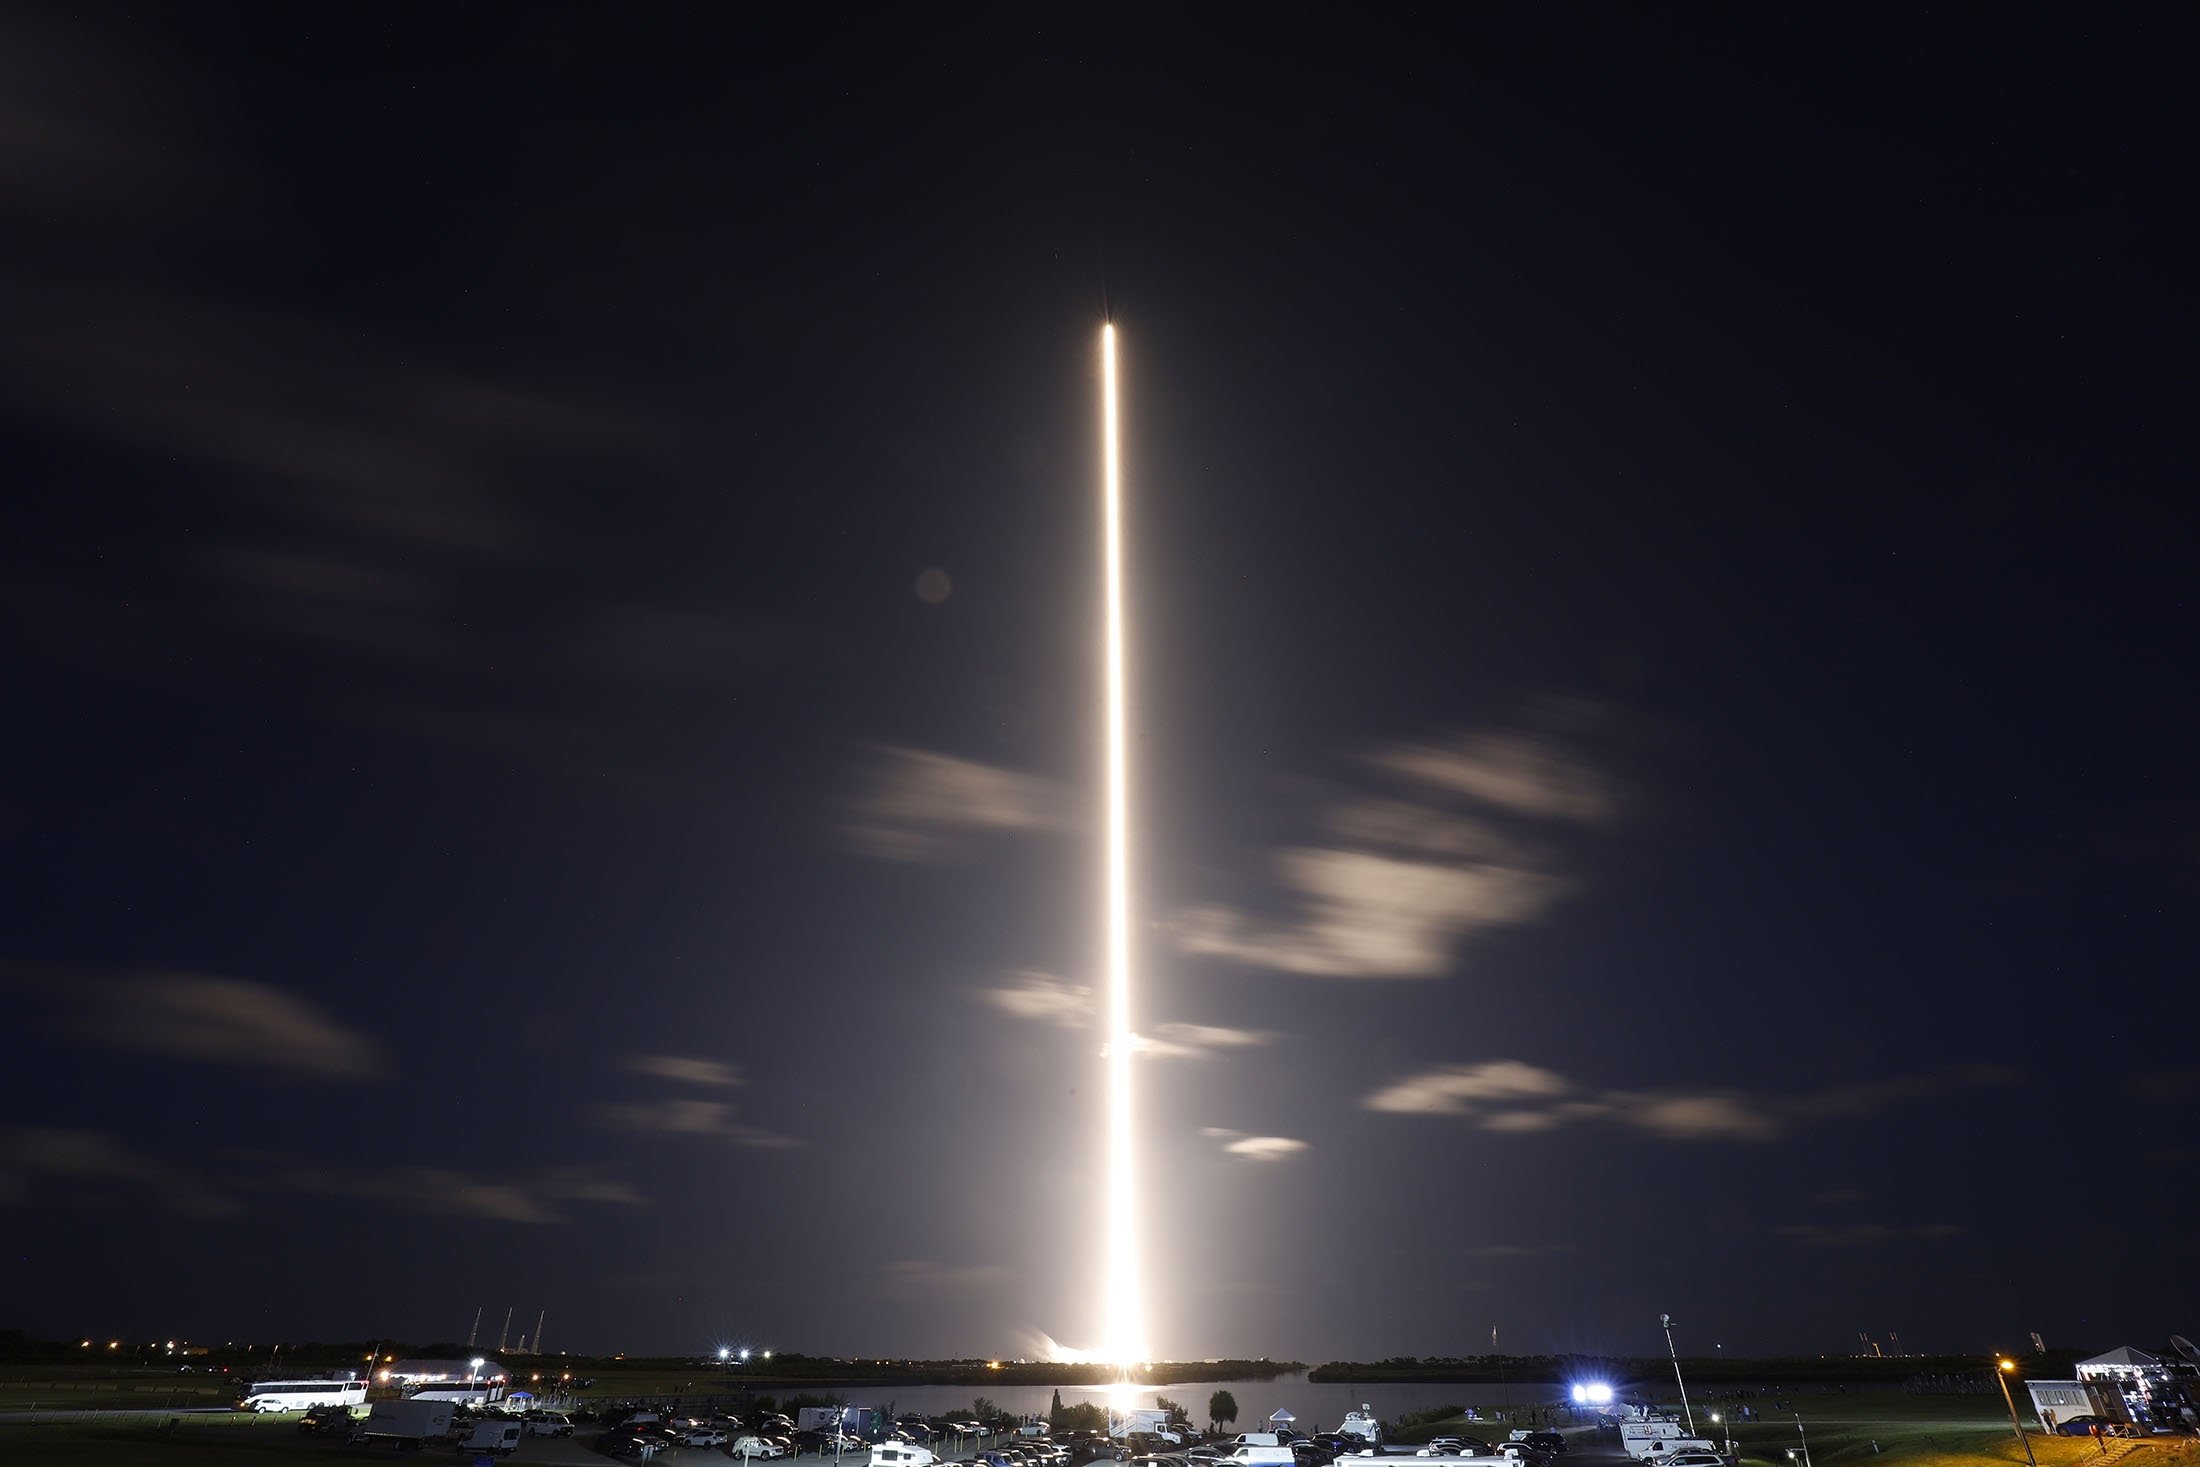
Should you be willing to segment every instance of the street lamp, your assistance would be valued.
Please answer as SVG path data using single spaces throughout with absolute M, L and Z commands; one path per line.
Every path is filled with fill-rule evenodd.
M 1734 1454 L 1734 1443 L 1731 1433 L 1731 1424 L 1725 1424 L 1726 1428 L 1724 1433 L 1726 1454 L 1730 1456 Z M 1716 1425 L 1723 1424 L 1721 1414 L 1715 1412 L 1710 1415 L 1710 1421 Z
M 2031 1466 L 2037 1467 L 2037 1462 L 2014 1408 L 2013 1400 L 2008 1383 L 2009 1377 L 2016 1367 L 2012 1359 L 2000 1358 L 1995 1376 L 2001 1388 L 2009 1414 L 2012 1426 Z
M 475 1384 L 477 1376 L 485 1362 L 483 1357 L 475 1357 L 470 1360 L 470 1368 L 468 1383 L 470 1387 Z

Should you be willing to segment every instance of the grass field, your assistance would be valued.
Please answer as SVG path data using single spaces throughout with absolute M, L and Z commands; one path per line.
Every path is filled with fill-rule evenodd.
M 345 1451 L 339 1440 L 301 1436 L 294 1418 L 219 1417 L 182 1419 L 182 1425 L 170 1431 L 158 1425 L 80 1422 L 32 1425 L 0 1424 L 0 1460 L 57 1467 L 210 1467 L 256 1467 L 287 1467 L 294 1463 L 321 1463 Z

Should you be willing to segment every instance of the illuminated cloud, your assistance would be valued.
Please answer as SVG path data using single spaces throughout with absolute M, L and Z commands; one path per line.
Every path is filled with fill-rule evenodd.
M 1279 1036 L 1273 1032 L 1179 1022 L 1158 1024 L 1152 1032 L 1137 1035 L 1139 1052 L 1149 1058 L 1166 1059 L 1204 1059 L 1225 1051 L 1264 1047 L 1273 1043 Z
M 1572 1083 L 1555 1072 L 1513 1059 L 1466 1065 L 1443 1066 L 1406 1079 L 1368 1096 L 1365 1108 L 1384 1112 L 1455 1115 L 1467 1114 L 1476 1102 L 1554 1099 L 1570 1092 Z
M 1179 945 L 1188 952 L 1306 976 L 1392 978 L 1435 977 L 1449 971 L 1456 943 L 1481 929 L 1533 920 L 1565 890 L 1565 883 L 1551 876 L 1495 865 L 1452 865 L 1356 850 L 1303 848 L 1286 852 L 1278 859 L 1286 885 L 1300 897 L 1304 915 L 1288 925 L 1263 924 L 1227 907 L 1208 905 L 1185 911 L 1174 924 Z
M 1765 1102 L 1729 1094 L 1614 1094 L 1609 1097 L 1613 1119 L 1668 1139 L 1688 1140 L 1707 1139 L 1768 1140 L 1782 1130 L 1780 1121 L 1765 1108 Z
M 978 999 L 1012 1017 L 1072 1029 L 1085 1028 L 1091 1021 L 1096 1007 L 1092 988 L 1049 974 L 1028 970 L 1011 975 L 1002 986 L 978 990 Z
M 1027 970 L 1012 975 L 999 986 L 977 990 L 976 997 L 982 1002 L 1016 1019 L 1080 1031 L 1093 1025 L 1097 1002 L 1091 987 L 1049 974 Z M 1273 1032 L 1170 1020 L 1134 1037 L 1137 1053 L 1148 1059 L 1206 1059 L 1224 1052 L 1269 1046 L 1280 1036 Z
M 1253 1135 L 1225 1128 L 1207 1127 L 1199 1132 L 1202 1137 L 1217 1141 L 1225 1154 L 1253 1162 L 1271 1163 L 1286 1160 L 1308 1149 L 1308 1143 L 1299 1139 L 1276 1136 Z
M 716 1087 L 732 1086 L 743 1083 L 740 1075 L 732 1066 L 716 1061 L 698 1058 L 675 1056 L 632 1056 L 626 1066 L 631 1072 L 677 1082 Z
M 379 1047 L 370 1039 L 340 1026 L 314 1004 L 272 985 L 241 979 L 186 973 L 151 973 L 116 979 L 82 978 L 68 984 L 68 994 L 86 1007 L 73 1031 L 86 1041 L 197 1060 L 277 1070 L 323 1078 L 359 1078 L 380 1074 L 385 1066 Z
M 1452 972 L 1460 949 L 1482 933 L 1537 922 L 1573 888 L 1550 841 L 1535 832 L 1556 822 L 1600 822 L 1615 809 L 1602 780 L 1545 733 L 1466 734 L 1442 745 L 1400 744 L 1372 755 L 1372 765 L 1411 784 L 1411 798 L 1364 794 L 1338 800 L 1321 813 L 1322 840 L 1281 850 L 1275 860 L 1290 914 L 1278 920 L 1219 903 L 1194 904 L 1168 924 L 1184 952 L 1312 978 L 1435 978 Z
M 972 836 L 982 833 L 1053 831 L 1065 826 L 1066 796 L 1060 785 L 1044 778 L 932 752 L 903 748 L 886 748 L 851 807 L 846 832 L 856 849 L 875 858 L 914 862 L 940 862 L 962 854 Z
M 1459 816 L 1439 808 L 1401 800 L 1372 798 L 1346 802 L 1331 809 L 1326 818 L 1328 829 L 1337 838 L 1363 847 L 1382 847 L 1445 858 L 1492 861 L 1508 865 L 1523 864 L 1531 858 L 1526 847 L 1486 821 Z
M 1771 1140 L 1798 1125 L 1870 1114 L 1963 1087 L 2013 1082 L 2015 1073 L 1995 1066 L 1956 1066 L 1949 1070 L 1787 1096 L 1752 1094 L 1732 1090 L 1666 1091 L 1597 1090 L 1585 1087 L 1554 1071 L 1515 1059 L 1439 1066 L 1399 1080 L 1364 1097 L 1363 1107 L 1379 1112 L 1460 1117 L 1482 1130 L 1516 1134 L 1548 1132 L 1581 1121 L 1602 1120 L 1673 1141 Z
M 1603 820 L 1615 812 L 1612 797 L 1596 772 L 1566 756 L 1545 738 L 1523 734 L 1473 734 L 1439 745 L 1400 744 L 1373 756 L 1378 765 L 1421 784 L 1458 794 L 1516 815 L 1588 822 Z

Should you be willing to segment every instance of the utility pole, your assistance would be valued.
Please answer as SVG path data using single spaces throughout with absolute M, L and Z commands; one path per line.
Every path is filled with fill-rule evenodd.
M 1697 1436 L 1691 1409 L 1689 1404 L 1673 1338 L 1674 1323 L 1669 1314 L 1660 1314 L 1661 1324 L 1668 1340 L 1669 1352 L 1673 1365 L 1690 1436 Z
M 1799 1436 L 1802 1443 L 1803 1467 L 1811 1467 L 1807 1437 L 1804 1427 L 1803 1419 L 1798 1411 L 1795 1415 L 1797 1421 Z
M 2015 1411 L 2008 1383 L 2009 1374 L 2015 1369 L 2014 1361 L 2007 1358 L 1998 1359 L 1995 1375 L 2005 1400 L 2012 1426 L 2031 1466 L 2038 1467 L 2034 1454 Z
M 484 1306 L 477 1306 L 477 1310 L 467 1336 L 466 1346 L 470 1349 L 475 1347 L 482 1313 Z
M 538 1311 L 538 1321 L 533 1343 L 533 1353 L 539 1357 L 542 1353 L 542 1344 L 541 1337 L 546 1310 Z

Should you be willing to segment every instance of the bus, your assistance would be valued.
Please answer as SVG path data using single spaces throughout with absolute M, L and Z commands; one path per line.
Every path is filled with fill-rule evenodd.
M 246 1387 L 238 1408 L 260 1413 L 302 1410 L 319 1405 L 364 1406 L 367 1399 L 367 1382 L 363 1379 L 318 1379 L 256 1382 Z

